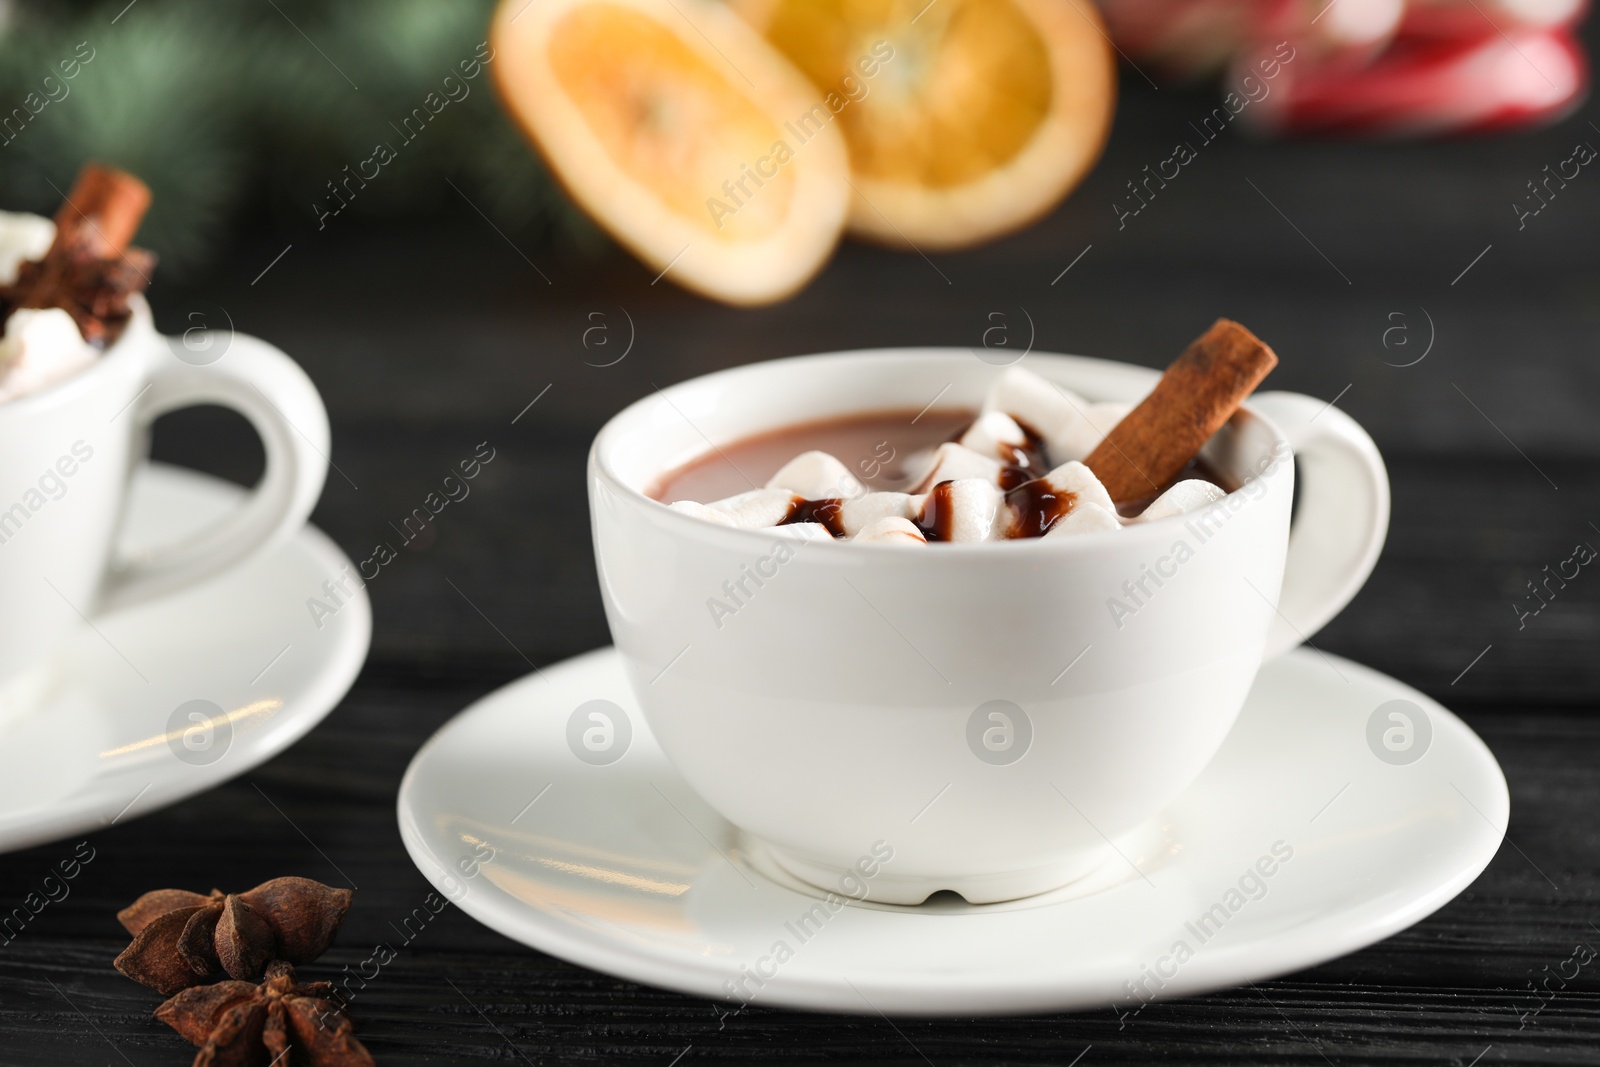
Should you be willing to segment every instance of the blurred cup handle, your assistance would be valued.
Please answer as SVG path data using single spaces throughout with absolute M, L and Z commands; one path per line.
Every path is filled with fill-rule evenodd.
M 114 563 L 101 593 L 98 611 L 111 612 L 170 594 L 231 569 L 277 546 L 304 525 L 321 492 L 329 463 L 330 431 L 322 400 L 304 371 L 280 350 L 254 337 L 215 334 L 216 342 L 226 346 L 221 356 L 206 367 L 175 360 L 167 344 L 151 344 L 148 356 L 148 384 L 132 409 L 137 433 L 163 414 L 199 404 L 216 404 L 236 410 L 250 421 L 263 442 L 267 462 L 262 478 L 237 511 L 211 527 L 179 543 L 154 549 L 135 558 Z

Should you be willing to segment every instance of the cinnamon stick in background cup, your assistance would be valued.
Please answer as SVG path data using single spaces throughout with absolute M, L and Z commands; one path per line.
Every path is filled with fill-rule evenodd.
M 150 203 L 151 193 L 145 183 L 128 173 L 93 163 L 86 164 L 54 217 L 56 235 L 44 258 L 19 264 L 14 283 L 0 289 L 0 319 L 20 308 L 62 308 L 73 317 L 85 342 L 103 347 L 117 342 L 132 315 L 130 299 L 147 288 L 156 262 L 155 254 L 129 245 Z
M 126 172 L 90 162 L 83 167 L 65 201 L 53 216 L 57 227 L 56 247 L 74 248 L 81 247 L 97 256 L 108 258 L 120 255 L 131 242 L 151 201 L 151 192 L 142 180 Z
M 1114 503 L 1153 496 L 1170 484 L 1232 416 L 1278 362 L 1274 351 L 1237 322 L 1220 318 L 1170 365 L 1153 390 L 1105 436 L 1084 462 L 1104 484 Z

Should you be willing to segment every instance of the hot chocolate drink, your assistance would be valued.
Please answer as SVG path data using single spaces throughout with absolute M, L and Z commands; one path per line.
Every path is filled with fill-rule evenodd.
M 916 473 L 908 469 L 907 461 L 957 437 L 974 420 L 974 411 L 958 409 L 879 411 L 793 425 L 758 434 L 709 451 L 663 476 L 651 490 L 651 495 L 662 502 L 719 500 L 766 483 L 785 463 L 803 452 L 818 451 L 838 457 L 870 491 L 909 491 Z
M 917 463 L 946 442 L 957 442 L 980 414 L 970 409 L 902 410 L 880 411 L 797 424 L 755 435 L 711 450 L 662 476 L 649 494 L 664 503 L 722 500 L 768 482 L 790 458 L 812 450 L 838 457 L 868 491 L 911 492 L 918 481 Z M 1038 477 L 1029 473 L 1049 469 L 1037 442 L 1030 450 L 1019 450 L 1014 462 L 1001 470 L 1009 500 L 1028 511 L 1027 525 L 1041 536 L 1056 516 L 1057 499 L 1041 486 L 1023 490 Z M 1128 518 L 1142 513 L 1156 497 L 1180 481 L 1199 479 L 1231 492 L 1239 486 L 1199 456 L 1174 479 L 1144 497 L 1118 503 L 1119 512 Z M 807 515 L 827 526 L 830 507 L 839 501 L 806 501 L 790 521 L 807 521 Z
M 781 428 L 720 447 L 663 477 L 652 494 L 673 508 L 722 525 L 777 528 L 796 535 L 900 544 L 1023 539 L 1120 529 L 1121 525 L 1188 512 L 1220 499 L 1236 487 L 1195 457 L 1159 481 L 1140 470 L 1143 482 L 1115 498 L 1085 461 L 1134 408 L 1125 404 L 1092 403 L 1016 366 L 998 377 L 980 410 L 881 411 Z

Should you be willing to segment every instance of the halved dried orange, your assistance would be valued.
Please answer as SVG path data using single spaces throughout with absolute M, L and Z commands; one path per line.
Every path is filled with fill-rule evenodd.
M 943 249 L 971 245 L 1016 229 L 1049 211 L 1082 179 L 1104 148 L 1115 100 L 1115 59 L 1098 12 L 1089 0 L 733 0 L 735 8 L 805 72 L 820 90 L 848 101 L 837 113 L 849 146 L 855 190 L 849 220 L 852 231 L 886 243 Z
M 651 267 L 693 290 L 735 304 L 762 304 L 788 295 L 818 271 L 841 234 L 849 196 L 847 152 L 836 126 L 793 128 L 790 120 L 809 114 L 819 94 L 775 49 L 723 5 L 702 0 L 504 0 L 490 31 L 498 86 L 507 105 L 576 202 Z

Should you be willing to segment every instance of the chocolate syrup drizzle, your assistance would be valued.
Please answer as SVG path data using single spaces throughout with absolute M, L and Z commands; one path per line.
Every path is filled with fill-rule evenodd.
M 1005 533 L 1009 540 L 1044 536 L 1078 505 L 1076 493 L 1059 493 L 1044 479 L 1051 469 L 1044 438 L 1018 418 L 1024 439 L 1020 445 L 1007 445 L 997 482 L 1011 511 L 1011 525 Z M 950 481 L 916 487 L 927 494 L 921 510 L 911 521 L 928 541 L 948 541 L 955 528 L 955 515 L 950 503 Z M 841 498 L 829 498 L 818 501 L 795 501 L 779 527 L 799 523 L 817 523 L 836 539 L 845 540 L 845 501 Z M 1172 482 L 1180 482 L 1186 478 L 1201 478 L 1230 492 L 1230 485 L 1202 459 L 1194 458 Z M 1149 498 L 1117 503 L 1122 515 L 1139 515 L 1158 494 L 1150 494 Z M 965 432 L 949 439 L 957 443 Z
M 1022 443 L 1006 446 L 997 482 L 1013 518 L 1005 536 L 1009 539 L 1040 538 L 1076 507 L 1077 494 L 1057 492 L 1043 477 L 1052 469 L 1042 435 L 1021 420 L 1015 420 L 1025 435 Z M 950 541 L 955 519 L 951 503 L 951 481 L 947 480 L 930 486 L 925 482 L 911 491 L 927 493 L 921 512 L 911 520 L 928 542 Z M 815 523 L 822 525 L 835 539 L 846 539 L 842 516 L 843 498 L 827 498 L 815 500 L 796 499 L 780 525 Z M 1197 477 L 1229 490 L 1236 488 L 1197 456 L 1173 482 Z M 1137 515 L 1159 494 L 1139 500 L 1119 502 L 1119 510 L 1126 515 Z M 966 432 L 964 428 L 948 439 L 957 443 Z
M 1040 537 L 1073 508 L 1077 494 L 1056 492 L 1043 478 L 1050 468 L 1042 436 L 1018 419 L 1025 436 L 1021 444 L 1007 446 L 997 482 L 1014 516 L 1007 534 L 1009 538 Z M 954 514 L 951 502 L 951 480 L 944 480 L 929 488 L 922 509 L 912 521 L 928 542 L 949 541 L 953 533 Z M 836 539 L 847 538 L 842 519 L 842 498 L 827 498 L 816 500 L 797 499 L 779 525 L 814 523 L 822 525 Z M 961 433 L 951 439 L 957 442 Z
M 1003 466 L 999 478 L 999 485 L 1013 514 L 1013 520 L 1008 533 L 1008 538 L 1025 538 L 1042 537 L 1054 524 L 1071 511 L 1076 502 L 1076 494 L 1056 492 L 1043 477 L 1050 469 L 1042 436 L 1033 428 L 1020 420 L 1016 420 L 1025 435 L 1024 444 L 1010 447 L 1010 461 Z
M 1030 426 L 1020 420 L 1014 420 L 1024 434 L 1024 443 L 1007 447 L 1008 456 L 1003 461 L 998 484 L 1002 491 L 1008 493 L 1026 483 L 1044 476 L 1051 468 L 1046 452 L 1043 437 Z
M 797 499 L 791 505 L 789 513 L 778 525 L 786 525 L 804 523 L 817 523 L 825 527 L 835 539 L 844 539 L 846 534 L 842 521 L 842 498 L 826 498 L 817 500 L 807 500 Z
M 1051 529 L 1056 522 L 1071 512 L 1076 503 L 1077 494 L 1055 491 L 1045 479 L 1040 478 L 1027 481 L 1008 492 L 1005 498 L 1012 511 L 1013 521 L 1007 536 L 1011 538 L 1026 538 L 1041 537 Z
M 954 516 L 951 500 L 951 488 L 954 481 L 946 480 L 938 483 L 928 492 L 921 510 L 913 522 L 928 542 L 949 541 L 953 533 Z

